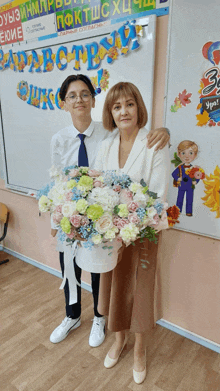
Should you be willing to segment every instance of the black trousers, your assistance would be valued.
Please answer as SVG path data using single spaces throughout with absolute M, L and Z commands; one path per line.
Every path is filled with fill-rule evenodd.
M 69 285 L 68 280 L 67 278 L 64 288 L 65 299 L 66 309 L 66 316 L 74 319 L 78 318 L 81 314 L 81 287 L 77 285 L 77 303 L 73 304 L 74 305 L 69 305 Z M 91 282 L 92 290 L 94 305 L 94 315 L 98 317 L 99 317 L 103 316 L 99 314 L 97 310 L 99 289 L 100 274 L 96 273 L 91 273 Z M 77 281 L 81 284 L 81 279 L 82 269 L 76 264 L 75 259 L 73 259 L 74 265 L 75 273 Z M 62 274 L 63 277 L 64 273 L 64 254 L 65 253 L 61 252 L 59 253 L 60 259 L 60 263 Z

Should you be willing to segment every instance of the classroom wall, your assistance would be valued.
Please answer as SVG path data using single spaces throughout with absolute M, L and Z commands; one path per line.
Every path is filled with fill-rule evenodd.
M 220 283 L 220 241 L 181 231 L 171 229 L 163 233 L 161 250 L 162 254 L 162 302 L 164 313 L 164 319 L 219 344 L 220 340 Z M 4 181 L 0 178 L 0 200 L 8 205 L 10 212 L 10 222 L 7 237 L 3 243 L 6 247 L 34 260 L 59 270 L 58 254 L 55 249 L 57 241 L 50 236 L 50 226 L 49 217 L 45 214 L 39 217 L 37 203 L 34 199 L 13 193 L 5 189 Z M 160 127 L 163 123 L 164 91 L 165 85 L 166 60 L 168 16 L 158 17 L 157 32 L 155 76 L 153 107 L 153 127 Z M 90 276 L 84 272 L 82 281 L 89 282 Z M 0 173 L 2 173 L 2 167 L 0 167 Z M 0 4 L 5 1 L 0 0 Z

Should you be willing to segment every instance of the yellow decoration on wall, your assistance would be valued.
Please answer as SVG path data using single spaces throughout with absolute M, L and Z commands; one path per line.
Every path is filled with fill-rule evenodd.
M 204 191 L 206 194 L 206 196 L 201 198 L 204 202 L 204 206 L 205 204 L 212 212 L 216 212 L 216 218 L 220 218 L 220 169 L 217 165 L 214 171 L 214 174 L 210 174 L 210 176 L 206 175 L 206 180 L 203 181 L 205 186 L 205 190 Z
M 115 46 L 119 49 L 121 49 L 122 45 L 121 46 L 121 41 L 120 37 L 117 37 L 115 41 Z
M 85 62 L 86 64 L 87 58 L 87 52 L 86 50 L 83 54 L 82 59 L 84 64 Z
M 41 55 L 38 56 L 39 62 L 40 67 L 43 63 L 43 56 Z
M 197 121 L 198 119 L 197 126 L 201 126 L 206 125 L 209 121 L 210 120 L 208 112 L 205 109 L 204 112 L 201 114 L 196 115 Z
M 73 53 L 68 53 L 67 56 L 67 61 L 68 63 L 72 61 L 75 57 L 75 52 Z
M 28 64 L 29 66 L 32 62 L 32 55 L 29 55 L 28 58 Z
M 104 47 L 100 47 L 99 50 L 98 54 L 99 54 L 100 59 L 103 60 L 103 59 L 107 53 L 107 51 Z

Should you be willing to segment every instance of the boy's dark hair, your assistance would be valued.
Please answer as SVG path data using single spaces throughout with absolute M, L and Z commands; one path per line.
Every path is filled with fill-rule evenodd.
M 86 84 L 90 91 L 93 98 L 96 94 L 95 91 L 90 79 L 85 75 L 81 74 L 77 74 L 79 75 L 71 75 L 66 78 L 62 84 L 59 93 L 61 101 L 64 101 L 66 96 L 67 91 L 70 84 L 75 81 L 80 80 Z

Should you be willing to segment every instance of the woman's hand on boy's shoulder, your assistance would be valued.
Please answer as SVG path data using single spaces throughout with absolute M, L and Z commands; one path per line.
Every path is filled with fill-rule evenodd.
M 167 128 L 161 127 L 150 131 L 147 136 L 147 146 L 150 150 L 155 144 L 158 144 L 155 150 L 156 151 L 164 148 L 169 141 L 170 139 L 169 131 Z

